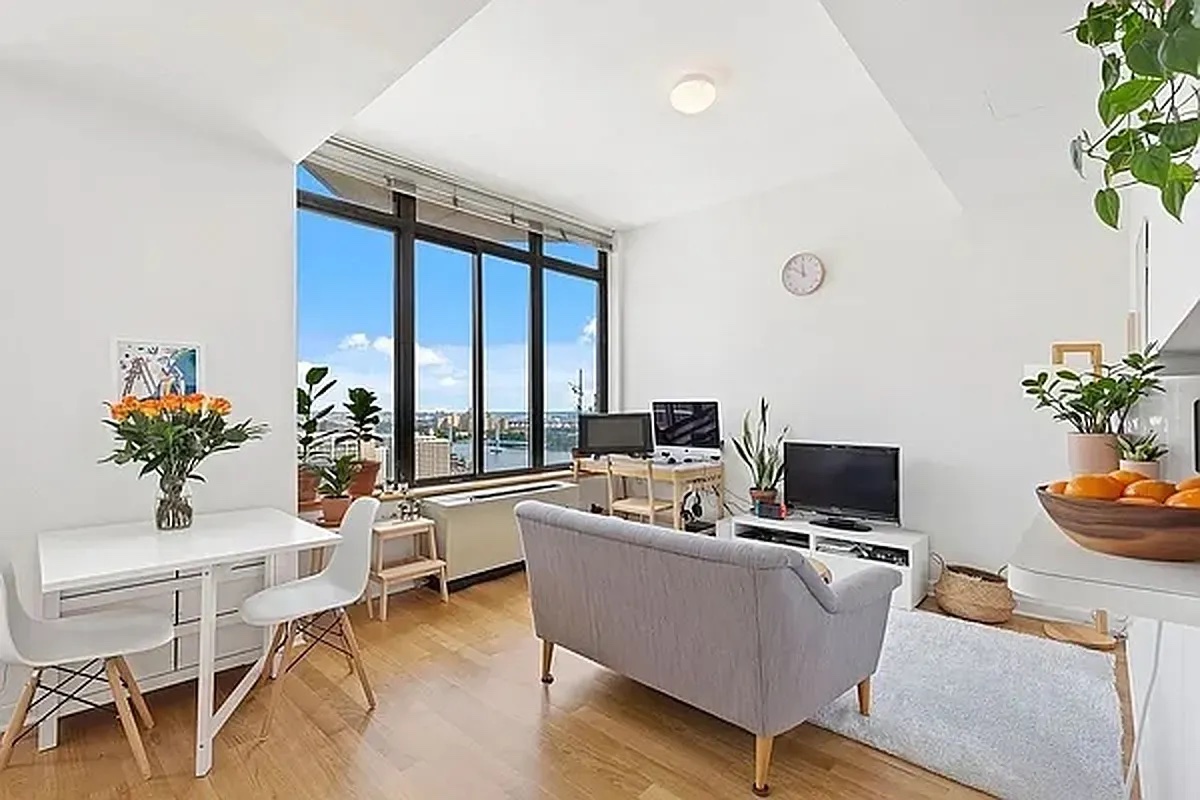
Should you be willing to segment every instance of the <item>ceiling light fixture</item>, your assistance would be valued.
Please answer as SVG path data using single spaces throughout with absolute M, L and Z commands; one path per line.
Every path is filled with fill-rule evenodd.
M 684 76 L 675 86 L 670 93 L 670 102 L 673 108 L 681 113 L 690 115 L 702 112 L 709 108 L 714 102 L 717 94 L 715 85 L 711 78 L 698 74 Z

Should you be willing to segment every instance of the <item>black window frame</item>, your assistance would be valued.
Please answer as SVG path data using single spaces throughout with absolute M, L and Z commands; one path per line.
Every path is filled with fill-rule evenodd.
M 597 283 L 597 315 L 595 379 L 597 412 L 607 411 L 609 396 L 608 300 L 608 251 L 597 247 L 597 266 L 585 266 L 544 254 L 544 236 L 528 231 L 528 250 L 418 221 L 416 197 L 393 191 L 392 213 L 297 188 L 297 212 L 303 210 L 391 231 L 395 240 L 393 326 L 395 346 L 393 368 L 393 445 L 396 475 L 405 477 L 413 487 L 444 485 L 558 471 L 568 465 L 545 463 L 545 362 L 544 277 L 547 272 L 561 273 Z M 416 244 L 422 241 L 463 251 L 472 255 L 472 329 L 471 368 L 473 457 L 469 473 L 415 479 L 416 418 L 417 414 L 415 308 Z M 530 313 L 528 323 L 528 426 L 529 467 L 497 471 L 484 471 L 486 412 L 484 405 L 483 297 L 482 292 L 483 258 L 485 254 L 530 265 Z

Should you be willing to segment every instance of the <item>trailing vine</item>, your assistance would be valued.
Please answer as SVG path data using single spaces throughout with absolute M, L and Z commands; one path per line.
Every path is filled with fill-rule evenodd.
M 1074 168 L 1082 175 L 1085 158 L 1103 163 L 1104 186 L 1094 196 L 1094 209 L 1101 220 L 1115 229 L 1120 226 L 1121 190 L 1140 184 L 1156 188 L 1166 211 L 1180 221 L 1185 201 L 1197 180 L 1193 160 L 1200 137 L 1200 0 L 1112 0 L 1088 4 L 1087 13 L 1072 30 L 1078 41 L 1096 50 L 1100 56 L 1101 89 L 1096 106 L 1104 131 L 1095 138 L 1086 129 L 1070 143 Z

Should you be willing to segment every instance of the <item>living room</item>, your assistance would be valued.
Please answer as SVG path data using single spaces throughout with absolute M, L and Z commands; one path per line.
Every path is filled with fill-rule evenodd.
M 1188 677 L 1197 657 L 1194 566 L 1103 556 L 1109 572 L 1061 576 L 1024 548 L 1028 532 L 1046 530 L 1072 549 L 1039 502 L 1038 488 L 1078 471 L 1068 462 L 1068 431 L 1082 431 L 1036 407 L 1021 382 L 1098 349 L 1107 364 L 1161 344 L 1163 397 L 1181 406 L 1129 406 L 1170 447 L 1161 478 L 1181 481 L 1199 470 L 1176 426 L 1193 401 L 1186 382 L 1199 372 L 1189 145 L 1110 175 L 1122 119 L 1158 113 L 1150 96 L 1113 117 L 1096 102 L 1118 57 L 1121 83 L 1148 77 L 1104 15 L 1139 10 L 1165 31 L 1192 30 L 1185 2 L 958 9 L 939 0 L 543 3 L 534 0 L 191 7 L 116 0 L 101 11 L 82 1 L 0 8 L 0 143 L 10 153 L 0 235 L 11 275 L 1 325 L 9 417 L 8 524 L 2 537 L 9 629 L 25 617 L 50 627 L 99 608 L 170 615 L 169 637 L 130 661 L 77 651 L 67 660 L 31 659 L 0 637 L 0 717 L 14 720 L 28 686 L 32 713 L 10 726 L 0 795 L 11 797 L 1189 797 L 1200 695 Z M 754 473 L 737 457 L 744 417 L 769 401 L 768 441 L 898 447 L 893 520 L 871 522 L 877 535 L 914 534 L 938 562 L 999 574 L 1017 615 L 999 626 L 937 613 L 939 566 L 924 556 L 915 612 L 879 584 L 868 675 L 845 672 L 771 739 L 720 702 L 737 695 L 750 646 L 736 637 L 744 584 L 677 570 L 666 554 L 749 559 L 746 569 L 788 572 L 786 588 L 816 621 L 866 591 L 834 555 L 731 540 L 736 526 L 772 528 L 771 504 L 754 508 Z M 649 415 L 662 400 L 714 402 L 720 431 L 716 459 L 670 464 L 596 452 L 575 462 L 582 413 Z M 347 501 L 340 537 L 359 524 L 378 552 L 362 563 L 367 589 L 295 635 L 269 594 L 351 552 L 337 536 L 353 474 L 322 474 L 323 486 L 297 487 L 297 466 L 377 463 L 358 509 Z M 133 426 L 188 415 L 248 424 L 214 444 L 229 450 L 177 476 L 184 516 L 163 515 L 172 498 L 162 461 L 138 481 L 137 467 L 97 463 L 139 434 Z M 269 510 L 286 516 L 297 539 L 252 552 L 246 531 L 213 561 L 159 561 L 157 572 L 102 537 L 135 522 L 170 543 L 203 533 L 207 515 Z M 652 549 L 643 562 L 591 549 L 574 583 L 538 578 L 579 568 L 581 533 L 552 540 L 528 565 L 512 509 L 524 499 L 577 506 L 592 515 L 538 522 Z M 141 390 L 131 367 L 150 347 L 191 364 L 177 375 L 185 388 Z M 650 468 L 659 530 L 614 527 L 607 511 L 645 497 Z M 298 386 L 310 394 L 313 443 L 296 440 Z M 586 627 L 628 629 L 629 649 L 581 639 Z M 1162 53 L 1155 67 L 1192 89 L 1195 74 Z M 650 675 L 637 657 L 668 639 L 675 646 Z M 92 688 L 57 685 L 100 658 Z M 691 518 L 715 522 L 716 537 L 670 530 Z M 831 569 L 831 584 L 804 582 L 809 559 Z M 1046 637 L 1053 630 L 1081 630 L 1092 649 Z M 75 573 L 55 577 L 54 545 Z

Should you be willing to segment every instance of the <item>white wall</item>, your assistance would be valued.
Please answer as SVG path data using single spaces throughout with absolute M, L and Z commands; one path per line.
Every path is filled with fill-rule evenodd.
M 0 539 L 27 543 L 36 530 L 96 522 L 151 518 L 155 486 L 152 479 L 137 480 L 136 468 L 96 464 L 111 445 L 101 403 L 117 393 L 110 353 L 115 336 L 200 343 L 203 348 L 202 389 L 231 398 L 236 417 L 252 416 L 273 426 L 267 439 L 215 457 L 201 469 L 209 483 L 195 487 L 196 508 L 205 511 L 260 505 L 294 509 L 293 389 L 295 377 L 294 290 L 294 181 L 292 165 L 282 157 L 258 152 L 231 141 L 210 140 L 153 119 L 134 117 L 49 88 L 11 82 L 0 73 L 0 154 L 0 266 L 6 279 L 0 298 L 0 417 L 5 423 L 0 489 L 6 511 Z
M 988 215 L 960 216 L 936 176 L 922 161 L 840 178 L 824 186 L 792 186 L 632 231 L 621 239 L 622 398 L 625 408 L 645 408 L 655 397 L 718 397 L 726 438 L 761 394 L 772 402 L 774 424 L 789 424 L 794 438 L 897 443 L 903 447 L 903 522 L 931 534 L 933 549 L 960 560 L 996 569 L 1005 563 L 1036 510 L 1033 485 L 1065 474 L 1064 429 L 1032 411 L 1019 386 L 1024 365 L 1047 362 L 1051 341 L 1102 340 L 1111 355 L 1123 346 L 1128 281 L 1126 236 L 1109 232 L 1094 219 L 1086 189 L 1065 197 L 1029 197 L 1021 207 L 995 208 Z M 781 289 L 778 270 L 787 256 L 801 250 L 815 251 L 827 264 L 827 284 L 810 298 L 794 298 Z M 747 484 L 743 468 L 731 463 L 731 487 L 742 492 Z

